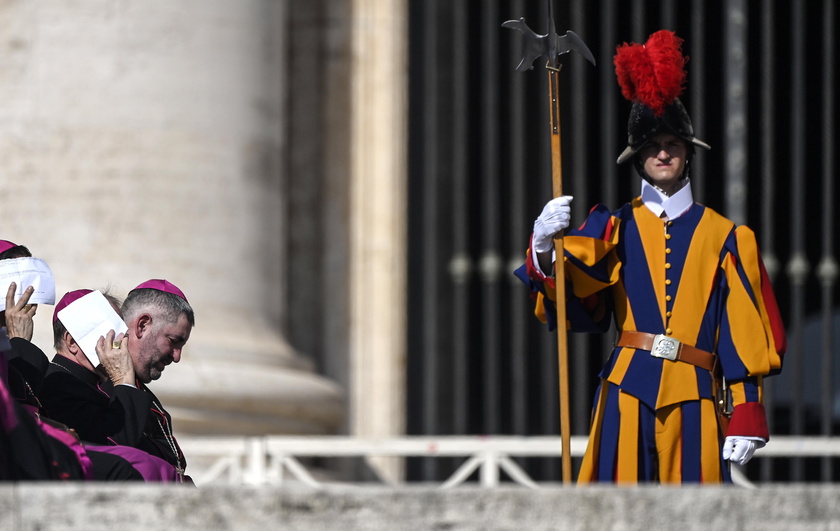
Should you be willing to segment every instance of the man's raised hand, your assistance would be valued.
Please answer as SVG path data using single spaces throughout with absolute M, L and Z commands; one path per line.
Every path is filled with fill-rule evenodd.
M 30 286 L 25 289 L 20 299 L 15 303 L 14 298 L 17 285 L 12 281 L 7 291 L 5 317 L 8 338 L 12 338 L 19 337 L 31 342 L 34 329 L 33 318 L 37 310 L 37 305 L 28 304 L 28 302 L 34 292 L 34 288 Z
M 573 198 L 572 196 L 560 196 L 549 201 L 545 206 L 541 214 L 534 222 L 533 249 L 538 253 L 546 253 L 552 251 L 554 247 L 553 239 L 562 231 L 568 227 L 570 222 L 570 204 Z
M 104 337 L 100 336 L 95 348 L 101 364 L 103 368 L 114 385 L 126 384 L 135 386 L 135 373 L 132 360 L 128 351 L 127 344 L 127 337 L 122 333 L 115 336 L 115 330 L 110 330 Z

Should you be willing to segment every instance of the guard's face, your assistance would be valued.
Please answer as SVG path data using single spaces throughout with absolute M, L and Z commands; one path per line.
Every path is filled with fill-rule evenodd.
M 687 152 L 687 146 L 683 139 L 671 133 L 663 132 L 655 135 L 638 151 L 643 163 L 645 172 L 651 183 L 666 192 L 670 191 L 679 180 L 685 169 Z

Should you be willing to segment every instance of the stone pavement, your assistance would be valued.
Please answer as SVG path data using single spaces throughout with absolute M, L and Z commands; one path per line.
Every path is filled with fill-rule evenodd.
M 127 531 L 132 529 L 213 530 L 391 530 L 650 530 L 667 529 L 690 530 L 738 529 L 783 530 L 840 530 L 840 487 L 833 485 L 773 485 L 751 490 L 735 487 L 639 488 L 603 487 L 574 488 L 552 487 L 535 490 L 517 487 L 490 489 L 463 487 L 447 490 L 418 486 L 392 488 L 377 486 L 331 488 L 319 491 L 294 487 L 222 487 L 188 488 L 144 485 L 97 485 L 21 483 L 0 485 L 0 531 L 83 530 Z

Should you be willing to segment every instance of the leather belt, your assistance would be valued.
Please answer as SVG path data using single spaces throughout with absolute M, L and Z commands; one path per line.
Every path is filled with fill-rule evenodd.
M 714 372 L 717 357 L 713 354 L 683 343 L 677 339 L 663 334 L 658 335 L 635 331 L 622 331 L 616 346 L 632 348 L 649 351 L 652 356 L 677 361 L 682 361 L 710 371 Z

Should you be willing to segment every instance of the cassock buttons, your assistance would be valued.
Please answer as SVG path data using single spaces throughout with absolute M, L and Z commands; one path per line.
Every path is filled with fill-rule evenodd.
M 666 295 L 665 300 L 670 302 L 672 299 L 671 295 Z
M 666 279 L 665 282 L 666 285 L 669 286 L 670 286 L 672 282 L 671 281 L 670 279 Z
M 671 335 L 672 333 L 672 329 L 668 328 L 665 330 L 665 334 L 667 335 Z
M 666 313 L 666 317 L 669 318 L 672 316 L 672 312 L 671 311 L 667 311 Z
M 671 249 L 670 248 L 666 248 L 665 251 L 666 254 L 670 254 L 671 253 Z
M 669 269 L 671 268 L 671 264 L 670 263 L 666 263 L 665 265 L 665 269 Z
M 671 235 L 666 233 L 665 235 L 665 239 L 668 240 L 672 239 L 671 238 Z

